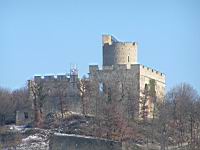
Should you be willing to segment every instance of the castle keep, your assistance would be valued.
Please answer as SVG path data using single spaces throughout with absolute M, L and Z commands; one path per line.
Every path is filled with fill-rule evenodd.
M 132 117 L 137 116 L 141 114 L 141 108 L 145 105 L 147 109 L 145 112 L 148 118 L 152 118 L 154 107 L 154 102 L 162 102 L 164 97 L 165 89 L 165 75 L 162 73 L 156 70 L 137 63 L 137 43 L 133 42 L 121 42 L 117 40 L 111 35 L 103 35 L 102 39 L 103 47 L 103 65 L 101 70 L 97 65 L 89 65 L 89 76 L 90 80 L 96 80 L 100 87 L 102 86 L 104 91 L 108 93 L 113 93 L 109 95 L 120 102 L 124 100 L 123 104 L 128 112 L 125 112 L 128 117 Z M 149 97 L 146 101 L 145 104 L 143 103 L 145 90 L 148 90 L 153 89 L 154 99 Z M 111 95 L 114 93 L 116 95 Z
M 113 36 L 107 35 L 103 35 L 102 39 L 103 49 L 103 66 L 111 66 L 119 64 L 126 64 L 129 69 L 130 67 L 130 65 L 133 64 L 137 63 L 137 44 L 134 42 L 120 42 L 116 40 Z

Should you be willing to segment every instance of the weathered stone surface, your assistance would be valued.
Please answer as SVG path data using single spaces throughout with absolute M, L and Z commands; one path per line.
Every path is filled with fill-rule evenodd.
M 53 112 L 54 113 L 60 111 L 60 103 L 61 99 L 66 106 L 68 111 L 80 112 L 80 103 L 79 90 L 77 89 L 78 75 L 72 75 L 69 77 L 68 77 L 65 75 L 58 75 L 56 76 L 51 75 L 47 76 L 35 76 L 33 80 L 29 80 L 28 84 L 29 96 L 30 101 L 33 101 L 34 96 L 33 95 L 33 90 L 34 92 L 37 87 L 38 89 L 37 85 L 41 86 L 43 90 L 42 91 L 45 96 L 45 98 L 43 106 L 43 114 L 47 115 L 48 114 Z
M 50 141 L 49 146 L 50 150 L 122 150 L 122 144 L 119 142 L 103 139 L 91 137 L 85 136 L 76 135 L 60 134 L 54 134 L 50 139 Z
M 137 46 L 136 42 L 121 42 L 116 40 L 113 36 L 109 35 L 103 35 L 103 66 L 110 66 L 118 64 L 126 64 L 130 69 L 130 66 L 131 64 L 135 64 L 137 61 Z

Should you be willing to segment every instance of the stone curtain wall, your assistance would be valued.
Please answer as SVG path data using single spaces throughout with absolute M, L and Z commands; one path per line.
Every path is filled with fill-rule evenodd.
M 54 134 L 50 139 L 49 146 L 50 150 L 122 150 L 122 144 L 119 142 L 103 139 L 102 139 L 91 137 L 77 135 L 59 134 Z
M 33 80 L 29 80 L 29 85 L 28 87 L 30 100 L 33 101 L 33 96 L 32 91 L 33 93 L 31 86 L 33 86 L 35 84 L 42 83 L 41 85 L 43 86 L 45 95 L 46 95 L 45 98 L 43 106 L 43 113 L 46 115 L 50 113 L 60 112 L 60 101 L 59 97 L 61 97 L 63 101 L 67 108 L 64 108 L 68 110 L 68 111 L 81 112 L 81 107 L 80 100 L 79 91 L 76 85 L 76 83 L 70 82 L 71 78 L 69 78 L 65 75 L 61 75 L 53 76 L 55 75 L 52 75 L 48 76 L 35 76 Z M 75 85 L 75 86 L 73 85 L 74 83 Z
M 122 101 L 124 106 L 127 106 L 130 108 L 129 112 L 133 112 L 131 114 L 126 112 L 127 111 L 127 107 L 125 107 L 124 111 L 122 111 L 126 114 L 128 114 L 128 118 L 132 116 L 137 117 L 140 113 L 141 107 L 139 104 L 140 97 L 144 97 L 143 93 L 145 86 L 145 84 L 149 84 L 150 80 L 155 80 L 155 87 L 156 91 L 157 101 L 162 102 L 164 97 L 165 91 L 165 81 L 166 75 L 156 70 L 146 66 L 139 64 L 131 64 L 131 65 L 130 69 L 129 67 L 123 64 L 117 64 L 119 65 L 109 66 L 103 66 L 103 69 L 98 69 L 100 68 L 96 65 L 90 65 L 89 68 L 89 72 L 90 70 L 89 76 L 91 81 L 96 80 L 97 84 L 100 83 L 104 83 L 105 85 L 106 86 L 111 88 L 114 87 L 114 90 L 112 90 L 115 95 L 115 99 L 121 97 L 122 91 L 120 87 L 120 84 L 124 84 L 123 85 L 124 89 L 123 91 L 125 95 L 124 98 L 124 102 Z M 151 112 L 147 117 L 152 118 L 152 110 L 150 109 L 147 111 Z M 152 102 L 148 101 L 149 105 L 153 106 Z M 120 83 L 118 85 L 114 83 Z M 96 86 L 98 90 L 98 85 Z

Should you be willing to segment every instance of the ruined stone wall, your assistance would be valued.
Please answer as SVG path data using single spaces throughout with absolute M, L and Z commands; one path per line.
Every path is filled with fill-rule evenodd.
M 16 111 L 16 125 L 22 125 L 31 123 L 34 118 L 33 116 L 33 112 L 32 109 L 26 109 L 22 110 Z
M 145 87 L 145 84 L 149 85 L 150 80 L 155 80 L 155 86 L 157 101 L 162 101 L 165 93 L 165 76 L 164 74 L 157 71 L 148 67 L 138 64 L 132 64 L 130 68 L 129 68 L 125 65 L 105 66 L 104 65 L 102 70 L 100 70 L 97 65 L 88 67 L 90 71 L 89 76 L 90 74 L 90 80 L 96 80 L 96 84 L 99 84 L 96 88 L 98 89 L 101 87 L 99 87 L 100 83 L 103 83 L 107 88 L 111 86 L 111 91 L 112 95 L 116 101 L 119 101 L 118 105 L 122 104 L 124 108 L 124 112 L 126 117 L 126 113 L 129 117 L 131 117 L 129 112 L 133 112 L 130 114 L 134 114 L 134 118 L 140 114 L 141 108 L 142 107 L 139 101 L 140 101 L 143 96 L 143 92 Z M 152 111 L 154 106 L 152 101 L 148 100 L 147 105 L 149 106 L 148 111 L 148 117 L 151 118 L 152 116 Z M 122 97 L 123 94 L 123 99 Z
M 56 76 L 50 75 L 52 76 L 43 76 L 45 77 L 39 76 L 35 76 L 34 79 L 29 81 L 29 91 L 30 99 L 33 99 L 33 87 L 38 84 L 39 86 L 40 84 L 43 88 L 43 93 L 45 94 L 45 98 L 43 108 L 43 113 L 46 114 L 50 113 L 51 112 L 56 112 L 60 111 L 60 104 L 61 98 L 65 105 L 65 109 L 68 111 L 71 111 L 80 112 L 80 98 L 76 83 L 74 83 L 70 82 L 70 78 L 66 78 L 68 77 L 65 75 L 60 75 Z
M 103 139 L 92 137 L 83 136 L 77 135 L 59 134 L 55 134 L 50 138 L 49 149 L 52 150 L 122 150 L 122 144 L 119 142 Z
M 120 42 L 115 39 L 113 40 L 114 37 L 113 37 L 109 35 L 104 35 L 103 38 L 103 66 L 110 66 L 120 64 L 126 64 L 130 69 L 130 65 L 133 64 L 137 63 L 137 44 L 134 42 Z
M 137 116 L 138 107 L 139 87 L 139 65 L 131 65 L 131 69 L 127 69 L 127 65 L 122 65 L 108 66 L 104 66 L 102 70 L 99 69 L 98 66 L 90 66 L 90 73 L 89 73 L 91 81 L 95 81 L 96 85 L 96 89 L 99 90 L 99 93 L 103 93 L 103 97 L 104 95 L 106 101 L 106 97 L 110 96 L 112 101 L 117 103 L 118 110 L 123 109 L 121 110 L 124 114 L 124 117 L 131 118 Z
M 148 85 L 150 84 L 150 80 L 154 80 L 155 82 L 156 99 L 156 101 L 161 103 L 164 99 L 165 91 L 165 85 L 166 87 L 165 80 L 165 74 L 162 73 L 151 68 L 147 67 L 143 65 L 140 65 L 140 91 L 145 91 L 144 90 L 145 88 L 145 84 Z M 148 118 L 152 118 L 154 106 L 153 102 L 148 99 L 150 101 L 147 101 L 148 111 Z M 142 92 L 140 93 L 141 97 L 144 96 L 142 93 Z
M 154 79 L 155 81 L 156 89 L 156 93 L 159 98 L 163 98 L 163 97 L 165 93 L 165 74 L 162 73 L 151 68 L 147 67 L 143 66 L 145 65 L 140 65 L 140 87 L 141 91 L 143 88 L 144 90 L 145 84 L 149 84 L 150 79 Z

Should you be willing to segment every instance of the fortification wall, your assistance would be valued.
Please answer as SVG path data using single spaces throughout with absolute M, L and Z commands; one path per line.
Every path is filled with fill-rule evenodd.
M 165 74 L 164 74 L 160 72 L 155 70 L 148 67 L 146 67 L 142 65 L 140 65 L 140 89 L 144 89 L 145 85 L 145 84 L 149 84 L 149 81 L 152 79 L 156 80 L 155 81 L 157 94 L 160 98 L 161 97 L 164 95 L 165 91 Z
M 160 82 L 165 83 L 165 74 L 158 71 L 149 67 L 143 66 L 145 65 L 140 65 L 140 75 L 154 79 L 155 79 Z
M 145 66 L 140 64 L 132 64 L 130 68 L 129 69 L 127 65 L 122 64 L 113 66 L 105 66 L 104 65 L 103 70 L 99 70 L 98 66 L 90 66 L 90 71 L 91 78 L 97 78 L 98 82 L 102 82 L 106 84 L 105 85 L 113 87 L 116 92 L 114 92 L 116 97 L 117 94 L 120 99 L 121 90 L 120 89 L 120 84 L 123 84 L 124 88 L 127 89 L 131 90 L 132 98 L 133 99 L 138 99 L 139 101 L 139 97 L 141 97 L 145 88 L 145 84 L 149 85 L 151 79 L 155 79 L 155 88 L 156 92 L 157 100 L 163 100 L 163 99 L 165 92 L 165 74 L 162 73 L 154 69 Z M 151 109 L 149 109 L 149 119 L 152 115 L 153 104 L 152 101 L 148 101 L 147 104 Z M 134 108 L 135 109 L 135 113 L 139 112 L 140 108 L 139 103 L 135 102 L 135 106 L 139 106 Z M 115 84 L 116 81 L 119 84 Z M 137 114 L 134 115 L 137 116 Z M 119 89 L 118 91 L 116 90 Z
M 119 142 L 103 139 L 92 137 L 76 135 L 60 134 L 55 134 L 50 138 L 49 149 L 52 150 L 122 150 L 122 146 L 121 142 Z
M 144 91 L 145 87 L 145 85 L 149 85 L 150 84 L 150 80 L 155 80 L 155 85 L 156 97 L 156 101 L 158 102 L 162 102 L 164 97 L 165 91 L 165 74 L 164 74 L 160 72 L 150 68 L 143 65 L 140 65 L 140 82 L 139 80 L 140 86 L 140 90 L 143 91 Z M 154 104 L 152 99 L 148 99 L 147 103 L 146 104 L 148 107 L 148 118 L 152 118 L 153 116 L 153 112 Z M 141 91 L 140 95 L 143 96 L 144 96 Z M 141 109 L 141 106 L 140 107 Z
M 143 65 L 140 65 L 140 89 L 143 90 L 144 90 L 145 86 L 145 84 L 149 84 L 149 81 L 152 79 L 156 80 L 155 81 L 155 83 L 156 87 L 155 85 L 156 91 L 158 93 L 156 93 L 158 97 L 163 98 L 163 97 L 165 93 L 165 85 L 166 87 L 165 80 L 165 74 L 164 74 L 160 72 L 150 68 Z
M 37 81 L 35 82 L 40 81 L 69 81 L 69 77 L 68 79 L 66 75 L 46 75 L 44 76 L 34 76 L 34 81 Z
M 46 76 L 34 76 L 34 78 L 33 80 L 29 80 L 28 88 L 29 90 L 29 98 L 32 102 L 33 96 L 33 90 L 36 90 L 33 88 L 37 88 L 37 86 L 42 86 L 42 90 L 44 94 L 45 92 L 45 100 L 43 106 L 43 112 L 45 115 L 51 112 L 56 112 L 60 111 L 60 98 L 58 97 L 62 97 L 62 99 L 68 111 L 81 112 L 80 95 L 79 91 L 75 83 L 70 82 L 70 78 L 69 78 L 65 75 L 56 75 L 58 76 L 53 75 L 50 75 Z
M 109 82 L 115 81 L 126 80 L 128 82 L 132 82 L 132 84 L 136 85 L 136 81 L 138 85 L 139 79 L 140 65 L 138 64 L 132 64 L 130 68 L 125 64 L 118 64 L 114 66 L 103 66 L 103 68 L 101 71 L 97 65 L 93 65 L 89 66 L 89 74 L 91 78 L 97 78 L 98 80 L 105 81 L 111 81 Z
M 118 105 L 119 109 L 123 108 L 123 113 L 124 117 L 131 118 L 132 118 L 137 115 L 138 105 L 137 107 L 137 102 L 131 102 L 137 100 L 139 96 L 139 65 L 137 64 L 131 65 L 131 69 L 128 69 L 127 65 L 123 64 L 118 65 L 112 66 L 104 66 L 102 70 L 100 69 L 96 66 L 90 66 L 90 71 L 89 76 L 90 74 L 90 80 L 94 80 L 97 85 L 95 86 L 98 91 L 99 89 L 99 93 L 104 92 L 104 94 L 109 94 L 107 93 L 110 89 L 112 91 L 111 96 L 114 100 L 118 102 Z

